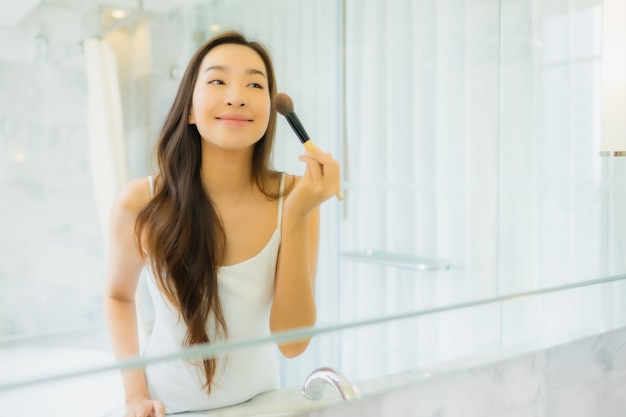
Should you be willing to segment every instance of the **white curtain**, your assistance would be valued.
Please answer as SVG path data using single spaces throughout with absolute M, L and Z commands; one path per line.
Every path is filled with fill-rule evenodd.
M 108 243 L 108 222 L 111 206 L 115 197 L 121 186 L 127 179 L 127 167 L 125 150 L 121 99 L 116 60 L 115 54 L 109 44 L 105 41 L 93 38 L 84 42 L 88 88 L 88 135 L 90 154 L 90 165 L 92 174 L 94 198 L 101 225 L 103 239 Z
M 110 211 L 114 200 L 121 187 L 128 179 L 127 159 L 123 123 L 121 93 L 115 52 L 107 40 L 89 39 L 84 42 L 88 88 L 88 129 L 90 156 L 90 164 L 92 176 L 94 198 L 100 222 L 105 248 L 108 248 L 108 228 Z M 142 275 L 138 285 L 136 297 L 136 306 L 140 346 L 144 346 L 151 330 L 151 308 L 145 288 L 145 279 Z
M 121 92 L 115 51 L 107 40 L 90 39 L 84 42 L 88 85 L 88 125 L 90 152 L 90 160 L 92 175 L 94 196 L 100 220 L 105 247 L 108 247 L 108 228 L 110 211 L 114 200 L 122 185 L 129 179 L 125 137 L 123 123 Z M 145 273 L 139 279 L 135 300 L 140 348 L 146 345 L 152 326 L 152 309 L 145 281 Z M 143 31 L 138 31 L 140 40 L 145 49 L 147 39 L 142 38 Z M 150 61 L 139 52 L 134 53 L 145 59 L 143 66 L 149 65 Z M 135 43 L 122 41 L 121 46 Z

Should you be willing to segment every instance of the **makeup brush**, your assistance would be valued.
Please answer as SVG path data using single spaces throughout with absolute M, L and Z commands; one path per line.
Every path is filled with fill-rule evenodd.
M 274 99 L 274 105 L 277 111 L 285 117 L 293 130 L 296 134 L 303 145 L 308 150 L 315 150 L 316 147 L 311 140 L 299 119 L 294 110 L 294 105 L 292 99 L 287 94 L 281 93 L 277 93 Z
M 278 93 L 274 98 L 274 106 L 279 113 L 283 115 L 305 148 L 312 151 L 317 149 L 316 147 L 308 135 L 297 115 L 294 110 L 294 105 L 292 100 L 286 93 Z M 343 200 L 343 196 L 340 191 L 335 195 L 339 200 Z

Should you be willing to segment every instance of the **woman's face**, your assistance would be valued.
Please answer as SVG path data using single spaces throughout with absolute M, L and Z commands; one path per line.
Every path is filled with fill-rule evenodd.
M 235 44 L 223 44 L 212 49 L 204 58 L 201 64 L 193 93 L 192 106 L 189 123 L 196 125 L 203 140 L 223 149 L 234 150 L 251 147 L 262 137 L 267 128 L 271 109 L 270 94 L 266 68 L 262 59 L 254 50 L 246 46 Z

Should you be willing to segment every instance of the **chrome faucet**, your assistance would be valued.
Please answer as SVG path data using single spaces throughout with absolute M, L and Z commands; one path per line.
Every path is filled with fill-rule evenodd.
M 306 379 L 303 386 L 302 393 L 304 397 L 310 400 L 319 400 L 322 396 L 322 394 L 325 384 L 331 385 L 341 396 L 344 400 L 349 401 L 362 398 L 360 391 L 345 375 L 338 371 L 328 367 L 322 367 L 313 371 Z

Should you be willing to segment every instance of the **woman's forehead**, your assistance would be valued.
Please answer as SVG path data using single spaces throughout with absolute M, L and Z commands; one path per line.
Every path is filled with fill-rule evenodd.
M 200 72 L 204 72 L 212 68 L 228 72 L 231 71 L 256 72 L 260 72 L 267 77 L 267 71 L 263 60 L 259 54 L 253 49 L 245 45 L 233 44 L 224 44 L 213 48 L 204 57 L 200 68 Z

